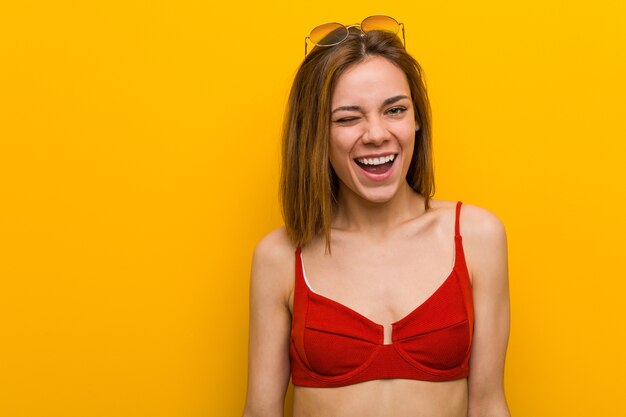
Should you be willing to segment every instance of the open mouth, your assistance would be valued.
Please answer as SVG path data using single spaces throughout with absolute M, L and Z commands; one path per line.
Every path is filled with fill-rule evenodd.
M 390 170 L 393 165 L 394 161 L 396 160 L 397 154 L 392 154 L 384 156 L 373 158 L 359 158 L 353 159 L 359 167 L 365 171 L 372 174 L 383 174 Z

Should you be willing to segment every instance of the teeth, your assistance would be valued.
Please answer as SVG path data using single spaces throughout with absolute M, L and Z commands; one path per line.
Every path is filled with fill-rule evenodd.
M 376 158 L 358 158 L 357 161 L 362 164 L 367 165 L 380 165 L 394 160 L 395 159 L 395 155 L 387 155 L 387 156 Z

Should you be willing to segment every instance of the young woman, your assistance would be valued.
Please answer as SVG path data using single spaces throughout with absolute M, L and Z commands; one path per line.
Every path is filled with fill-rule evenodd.
M 350 28 L 336 23 L 315 28 L 309 39 L 317 45 L 304 60 L 292 86 L 284 130 L 281 192 L 285 227 L 273 231 L 258 243 L 253 257 L 250 294 L 249 378 L 244 417 L 283 417 L 284 399 L 290 377 L 294 385 L 293 417 L 419 417 L 509 417 L 502 381 L 509 330 L 509 309 L 506 231 L 497 216 L 475 205 L 433 199 L 434 189 L 429 104 L 418 63 L 407 53 L 398 34 L 404 26 L 387 16 L 373 16 Z

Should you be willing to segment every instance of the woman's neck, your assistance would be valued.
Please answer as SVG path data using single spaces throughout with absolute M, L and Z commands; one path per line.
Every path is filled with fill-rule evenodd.
M 424 198 L 410 187 L 405 181 L 399 188 L 397 192 L 389 201 L 382 203 L 375 203 L 365 200 L 345 187 L 340 187 L 336 212 L 333 219 L 332 228 L 375 236 L 384 236 L 391 230 L 402 224 L 423 214 L 424 210 Z

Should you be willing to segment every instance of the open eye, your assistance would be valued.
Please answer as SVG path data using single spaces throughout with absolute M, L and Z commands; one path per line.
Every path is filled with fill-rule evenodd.
M 400 107 L 393 107 L 386 112 L 394 116 L 397 115 L 399 115 L 405 112 L 407 109 L 404 107 L 398 106 Z

